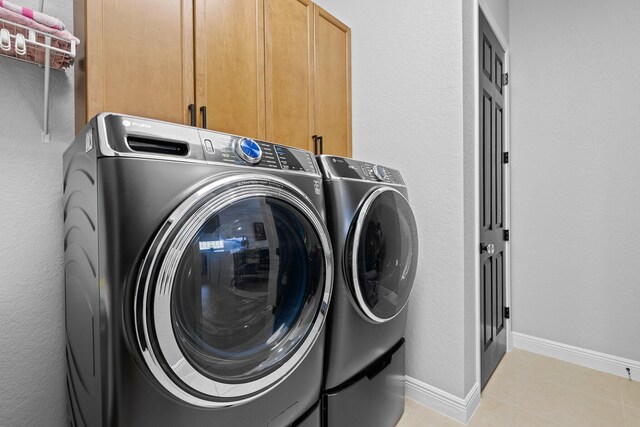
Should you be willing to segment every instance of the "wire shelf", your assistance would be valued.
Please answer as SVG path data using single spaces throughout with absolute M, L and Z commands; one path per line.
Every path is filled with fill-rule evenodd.
M 0 55 L 22 61 L 39 65 L 44 67 L 44 107 L 43 142 L 49 142 L 49 91 L 50 69 L 62 70 L 73 65 L 76 54 L 76 41 L 60 37 L 0 18 Z
M 26 62 L 34 63 L 43 66 L 45 65 L 47 50 L 49 50 L 49 65 L 54 69 L 63 69 L 72 65 L 76 54 L 76 46 L 75 42 L 44 32 L 40 31 L 0 18 L 0 30 L 5 29 L 9 32 L 10 41 L 9 46 L 4 46 L 0 45 L 0 55 L 9 57 Z M 19 33 L 24 39 L 24 50 L 22 55 L 16 47 L 16 41 L 19 37 Z

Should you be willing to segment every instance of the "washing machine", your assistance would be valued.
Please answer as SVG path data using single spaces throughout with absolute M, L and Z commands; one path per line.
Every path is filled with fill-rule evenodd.
M 407 306 L 413 286 L 418 258 L 418 240 L 415 219 L 407 198 L 407 189 L 400 173 L 395 169 L 347 158 L 323 155 L 317 158 L 323 173 L 328 225 L 334 249 L 335 269 L 334 287 L 328 323 L 322 403 L 323 424 L 329 427 L 353 426 L 392 427 L 400 418 L 404 409 L 405 340 L 404 335 L 407 319 Z
M 64 154 L 64 243 L 69 417 L 72 426 L 318 426 L 326 315 L 332 287 L 333 255 L 325 220 L 322 180 L 316 160 L 308 151 L 190 127 L 139 118 L 105 113 L 93 118 Z

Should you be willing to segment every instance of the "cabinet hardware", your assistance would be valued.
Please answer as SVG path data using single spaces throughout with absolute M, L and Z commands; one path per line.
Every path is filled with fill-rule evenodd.
M 206 106 L 201 106 L 200 109 L 202 120 L 202 128 L 207 129 L 207 115 L 206 110 L 207 110 Z
M 190 116 L 190 125 L 194 127 L 196 126 L 196 117 L 195 104 L 189 104 L 188 108 Z

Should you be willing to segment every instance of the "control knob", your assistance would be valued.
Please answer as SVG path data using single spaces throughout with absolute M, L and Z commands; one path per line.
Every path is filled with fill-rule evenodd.
M 375 165 L 373 169 L 373 172 L 376 178 L 380 181 L 384 181 L 386 177 L 386 172 L 383 166 L 377 165 Z
M 262 154 L 262 150 L 256 141 L 250 138 L 239 138 L 234 141 L 234 150 L 239 157 L 246 162 L 250 164 L 255 164 L 261 161 Z

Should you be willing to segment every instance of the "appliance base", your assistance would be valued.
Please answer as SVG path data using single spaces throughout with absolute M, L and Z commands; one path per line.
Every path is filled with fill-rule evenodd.
M 404 412 L 405 394 L 405 351 L 404 338 L 397 345 L 355 377 L 336 388 L 323 392 L 322 399 L 322 426 L 327 427 L 349 427 L 356 426 L 379 427 L 392 427 L 398 422 Z

